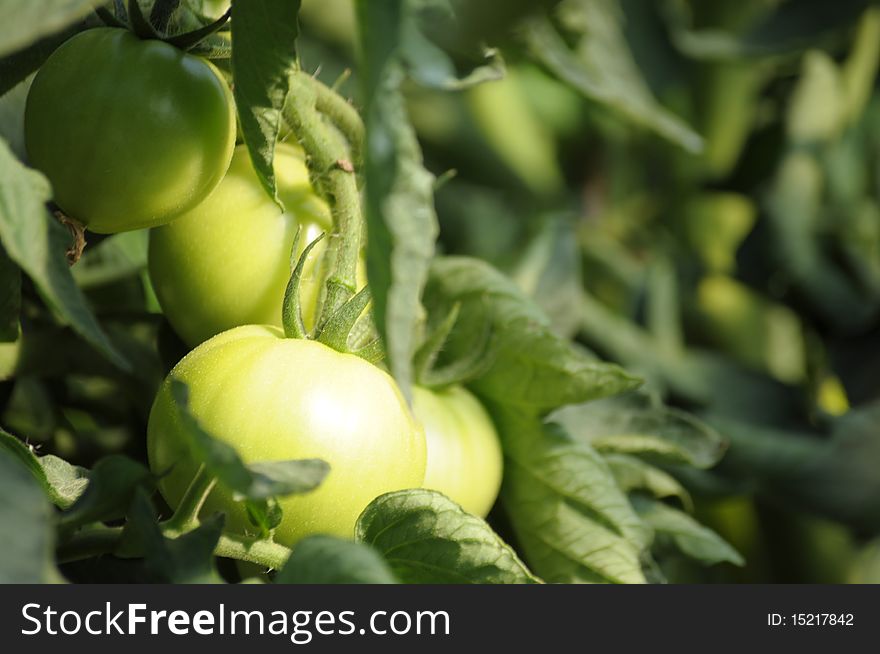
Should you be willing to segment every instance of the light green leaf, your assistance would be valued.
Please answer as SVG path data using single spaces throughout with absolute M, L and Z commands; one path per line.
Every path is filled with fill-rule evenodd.
M 624 492 L 645 491 L 658 499 L 677 498 L 685 509 L 692 510 L 693 502 L 690 495 L 677 479 L 663 470 L 647 463 L 633 455 L 608 453 L 604 455 L 605 460 L 609 467 L 618 485 Z
M 366 130 L 366 142 L 364 150 L 365 210 L 368 235 L 367 244 L 367 268 L 373 301 L 373 316 L 378 330 L 384 341 L 390 371 L 407 397 L 413 380 L 412 360 L 417 344 L 417 331 L 423 320 L 424 312 L 419 299 L 426 280 L 438 230 L 433 200 L 434 177 L 423 166 L 420 146 L 409 120 L 401 88 L 406 76 L 401 58 L 401 45 L 406 9 L 402 0 L 375 2 L 360 0 L 357 4 L 359 22 L 361 30 L 362 66 L 360 71 L 364 85 L 364 119 Z
M 635 455 L 657 462 L 688 465 L 708 469 L 720 460 L 726 447 L 723 439 L 714 429 L 688 413 L 663 405 L 646 394 L 635 392 L 598 401 L 565 407 L 552 414 L 551 418 L 563 425 L 573 437 L 601 451 Z
M 640 555 L 650 543 L 650 532 L 640 521 L 603 458 L 587 444 L 575 442 L 557 424 L 542 424 L 537 418 L 497 408 L 493 412 L 502 438 L 505 457 L 505 475 L 501 495 L 503 504 L 528 562 L 541 577 L 553 583 L 644 583 L 645 579 L 640 566 Z
M 460 304 L 459 317 L 441 356 L 450 362 L 472 356 L 488 338 L 484 371 L 468 382 L 477 392 L 498 402 L 536 412 L 616 394 L 633 388 L 641 382 L 615 365 L 600 362 L 555 333 L 546 315 L 508 278 L 485 262 L 464 257 L 442 257 L 434 261 L 424 300 L 433 319 L 443 319 L 455 304 Z
M 0 5 L 0 56 L 19 50 L 43 37 L 57 32 L 85 16 L 101 3 L 96 0 L 27 0 L 23 2 L 19 0 L 1 0 Z
M 481 584 L 532 583 L 537 581 L 509 546 L 504 543 L 483 520 L 465 512 L 456 504 L 441 494 L 434 491 L 418 489 L 392 492 L 381 496 L 370 503 L 359 518 L 356 528 L 357 539 L 373 546 L 382 555 L 396 575 L 405 583 L 477 583 Z

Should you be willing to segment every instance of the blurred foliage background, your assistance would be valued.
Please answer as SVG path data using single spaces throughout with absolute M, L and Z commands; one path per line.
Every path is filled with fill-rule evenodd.
M 478 256 L 504 270 L 547 311 L 557 331 L 647 379 L 648 395 L 695 414 L 719 431 L 729 444 L 726 456 L 713 470 L 678 469 L 666 459 L 662 466 L 684 481 L 699 518 L 742 552 L 747 565 L 703 567 L 672 551 L 657 561 L 672 582 L 880 582 L 880 243 L 880 6 L 866 0 L 637 0 L 498 1 L 462 4 L 474 34 L 490 37 L 507 69 L 504 78 L 452 94 L 413 86 L 407 100 L 429 167 L 439 178 L 436 196 L 442 252 Z M 0 300 L 20 303 L 28 337 L 16 341 L 18 324 L 0 325 L 1 423 L 47 450 L 86 467 L 108 451 L 144 458 L 142 431 L 156 385 L 182 348 L 163 321 L 144 270 L 146 234 L 135 232 L 104 239 L 93 236 L 74 273 L 115 343 L 135 364 L 133 373 L 118 372 L 66 329 L 46 321 L 33 285 L 26 279 L 21 297 Z M 301 50 L 302 66 L 357 100 L 355 67 L 356 37 L 351 0 L 303 0 Z M 0 129 L 15 151 L 22 151 L 18 119 L 28 86 L 23 83 L 0 100 Z M 459 52 L 462 72 L 474 62 L 469 34 L 450 35 L 427 1 L 424 16 L 448 51 Z
M 864 1 L 780 0 L 563 0 L 532 16 L 496 43 L 507 67 L 505 78 L 454 95 L 412 88 L 408 103 L 430 168 L 442 180 L 436 196 L 443 252 L 480 256 L 506 271 L 548 311 L 558 331 L 647 378 L 650 392 L 705 419 L 728 440 L 729 450 L 719 466 L 708 472 L 679 471 L 695 499 L 697 515 L 743 553 L 747 566 L 701 567 L 674 556 L 661 562 L 670 581 L 789 582 L 880 582 L 880 488 L 880 286 L 880 7 Z M 353 63 L 355 37 L 348 0 L 305 4 L 303 65 L 331 83 Z M 342 86 L 356 97 L 356 82 Z

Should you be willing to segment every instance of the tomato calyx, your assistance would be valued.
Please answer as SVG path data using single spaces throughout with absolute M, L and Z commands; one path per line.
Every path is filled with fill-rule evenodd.
M 353 354 L 375 364 L 384 358 L 384 350 L 378 337 L 370 331 L 366 343 L 352 347 L 351 342 L 361 335 L 359 322 L 371 299 L 369 287 L 365 286 L 336 309 L 324 320 L 317 320 L 312 333 L 307 329 L 303 318 L 300 290 L 304 267 L 311 251 L 324 237 L 323 233 L 305 246 L 294 267 L 284 295 L 282 314 L 282 326 L 286 338 L 309 339 L 315 340 L 339 352 Z M 296 233 L 292 249 L 292 262 L 300 244 L 302 227 Z
M 184 51 L 190 51 L 207 38 L 225 27 L 231 16 L 231 8 L 217 19 L 201 27 L 172 36 L 165 33 L 171 17 L 180 4 L 179 0 L 156 0 L 149 18 L 144 14 L 136 0 L 127 0 L 125 11 L 117 5 L 117 12 L 127 13 L 127 21 L 105 7 L 96 8 L 95 13 L 106 26 L 128 29 L 142 40 L 159 40 Z

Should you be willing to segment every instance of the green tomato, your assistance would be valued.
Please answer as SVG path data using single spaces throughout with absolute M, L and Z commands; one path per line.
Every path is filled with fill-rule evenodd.
M 45 62 L 30 87 L 25 113 L 25 140 L 30 162 L 50 179 L 55 201 L 63 211 L 98 233 L 112 233 L 163 224 L 202 201 L 222 179 L 231 159 L 236 134 L 235 110 L 231 92 L 215 68 L 208 62 L 157 40 L 142 41 L 125 29 L 97 28 L 82 32 L 65 42 Z
M 310 493 L 279 498 L 284 517 L 274 533 L 277 541 L 289 546 L 306 535 L 322 533 L 352 538 L 356 519 L 369 502 L 381 493 L 422 486 L 426 466 L 425 436 L 394 381 L 386 372 L 351 354 L 341 354 L 314 340 L 286 339 L 277 327 L 248 325 L 229 330 L 200 345 L 177 364 L 159 390 L 148 423 L 148 456 L 152 470 L 158 474 L 169 472 L 158 481 L 161 492 L 172 507 L 176 507 L 197 470 L 170 391 L 170 380 L 180 380 L 189 386 L 190 411 L 210 434 L 234 447 L 246 463 L 319 457 L 329 463 L 330 472 L 320 487 Z M 203 513 L 226 512 L 228 529 L 242 534 L 250 529 L 245 510 L 226 489 L 217 486 L 207 500 Z
M 277 144 L 274 162 L 278 195 L 286 209 L 283 213 L 261 186 L 245 146 L 236 148 L 227 174 L 214 192 L 203 202 L 170 224 L 151 231 L 149 250 L 149 274 L 165 316 L 185 342 L 193 346 L 227 329 L 246 324 L 267 324 L 280 326 L 283 298 L 290 275 L 291 252 L 297 227 L 303 228 L 299 251 L 322 232 L 330 230 L 332 222 L 327 205 L 312 191 L 302 149 L 285 144 Z M 300 290 L 304 319 L 309 328 L 313 322 L 323 279 L 321 266 L 326 248 L 326 238 L 314 248 L 307 259 Z
M 427 464 L 424 487 L 442 492 L 471 514 L 486 517 L 498 496 L 502 479 L 503 459 L 499 436 L 489 415 L 477 399 L 463 387 L 453 386 L 436 392 L 418 386 L 413 388 L 413 411 L 424 426 L 427 444 Z

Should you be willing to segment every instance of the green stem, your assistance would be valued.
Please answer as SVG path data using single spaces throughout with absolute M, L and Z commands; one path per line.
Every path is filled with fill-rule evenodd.
M 56 554 L 59 563 L 66 563 L 111 553 L 115 551 L 122 537 L 122 527 L 109 527 L 99 526 L 80 530 L 69 539 L 58 546 Z
M 202 464 L 191 482 L 173 515 L 164 525 L 166 531 L 178 533 L 183 533 L 191 530 L 198 526 L 198 516 L 206 500 L 216 484 L 216 476 L 209 474 Z
M 257 564 L 270 569 L 279 569 L 284 566 L 291 553 L 290 548 L 268 540 L 251 540 L 244 537 L 232 535 L 222 535 L 215 549 L 215 555 L 239 560 Z
M 349 145 L 352 162 L 358 166 L 362 161 L 362 149 L 365 136 L 365 128 L 360 115 L 354 107 L 332 89 L 316 79 L 303 73 L 297 74 L 314 88 L 316 95 L 316 106 L 317 110 L 328 117 L 344 135 Z
M 290 548 L 267 540 L 255 540 L 240 536 L 223 534 L 214 549 L 215 556 L 235 559 L 252 563 L 271 569 L 281 569 L 291 554 Z M 102 526 L 82 530 L 58 547 L 56 554 L 59 563 L 67 563 L 116 552 L 123 535 L 123 527 L 106 527 Z
M 307 156 L 307 162 L 314 185 L 330 206 L 334 222 L 333 234 L 329 240 L 327 254 L 332 264 L 326 283 L 327 292 L 317 324 L 319 332 L 328 318 L 355 294 L 363 224 L 357 180 L 348 150 L 338 132 L 325 122 L 318 106 L 327 110 L 329 117 L 357 132 L 360 120 L 353 117 L 354 109 L 338 96 L 334 99 L 335 93 L 303 73 L 292 75 L 289 95 L 283 111 L 285 120 L 290 124 Z M 350 136 L 355 143 L 362 139 L 362 125 L 359 134 Z

